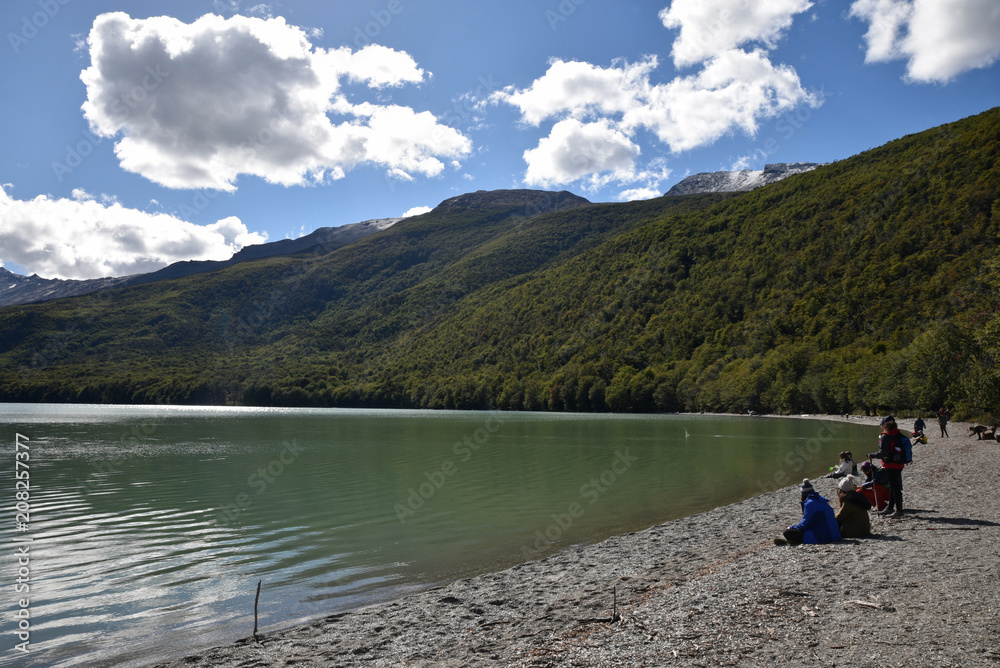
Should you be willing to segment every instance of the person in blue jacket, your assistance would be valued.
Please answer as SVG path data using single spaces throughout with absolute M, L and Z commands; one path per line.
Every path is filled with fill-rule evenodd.
M 834 510 L 829 504 L 827 499 L 818 494 L 808 479 L 803 479 L 800 489 L 803 515 L 800 521 L 785 530 L 782 537 L 775 538 L 774 542 L 779 545 L 818 544 L 839 541 L 841 537 Z

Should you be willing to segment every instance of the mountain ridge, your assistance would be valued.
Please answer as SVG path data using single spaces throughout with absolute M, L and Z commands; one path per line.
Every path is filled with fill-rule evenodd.
M 1000 413 L 1000 175 L 1000 108 L 904 138 L 748 193 L 666 196 L 638 202 L 587 205 L 537 213 L 522 200 L 482 199 L 483 208 L 443 207 L 321 256 L 280 255 L 193 276 L 104 291 L 104 299 L 90 308 L 78 299 L 0 309 L 0 400 L 638 412 L 691 411 L 813 413 L 928 411 L 947 405 L 970 416 Z
M 115 287 L 124 287 L 177 278 L 220 269 L 242 262 L 280 255 L 315 252 L 326 252 L 342 245 L 348 244 L 387 228 L 403 219 L 399 218 L 369 219 L 336 227 L 323 227 L 296 239 L 286 239 L 247 246 L 238 251 L 226 261 L 196 260 L 178 261 L 156 271 L 119 277 L 109 277 L 94 279 L 47 279 L 36 276 L 22 276 L 0 267 L 0 308 L 19 304 L 38 303 L 68 297 L 84 296 L 102 290 Z
M 589 200 L 564 190 L 556 192 L 526 189 L 501 189 L 497 190 L 480 190 L 447 199 L 440 203 L 433 211 L 440 212 L 453 210 L 484 209 L 503 207 L 523 207 L 526 215 L 551 211 L 556 211 L 592 204 Z

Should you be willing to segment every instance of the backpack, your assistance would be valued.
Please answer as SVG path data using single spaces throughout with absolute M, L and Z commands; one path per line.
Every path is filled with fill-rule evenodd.
M 892 459 L 893 463 L 912 464 L 912 444 L 909 438 L 905 437 L 900 431 L 896 435 L 892 436 L 886 435 L 896 441 L 891 447 Z

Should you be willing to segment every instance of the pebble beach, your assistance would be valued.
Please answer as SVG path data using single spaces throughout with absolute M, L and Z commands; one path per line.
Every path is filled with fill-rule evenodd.
M 1000 507 L 997 486 L 1000 469 L 1000 443 L 970 436 L 969 423 L 949 423 L 950 438 L 941 438 L 934 418 L 927 420 L 928 444 L 914 444 L 914 463 L 904 469 L 905 516 L 896 520 L 872 515 L 873 536 L 824 545 L 775 546 L 772 539 L 800 517 L 798 483 L 744 501 L 589 545 L 575 546 L 548 557 L 421 592 L 391 602 L 320 619 L 306 625 L 271 632 L 158 665 L 162 668 L 225 666 L 249 668 L 276 666 L 705 666 L 994 666 L 1000 667 Z M 836 507 L 836 480 L 819 478 L 812 483 Z M 872 445 L 879 431 L 876 418 L 848 418 L 872 424 Z M 900 419 L 900 428 L 908 434 L 913 420 Z

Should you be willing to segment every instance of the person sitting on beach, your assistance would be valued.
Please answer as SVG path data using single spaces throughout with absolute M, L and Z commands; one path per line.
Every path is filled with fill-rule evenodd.
M 840 508 L 836 514 L 836 518 L 840 532 L 841 538 L 857 538 L 871 535 L 871 527 L 868 512 L 872 505 L 863 494 L 858 492 L 856 484 L 852 476 L 846 476 L 838 485 L 838 498 L 840 502 Z
M 882 510 L 887 506 L 889 499 L 888 479 L 882 470 L 869 461 L 866 461 L 861 463 L 861 473 L 865 475 L 865 480 L 858 491 L 866 497 L 873 507 L 878 510 Z
M 800 521 L 784 530 L 782 537 L 776 537 L 773 542 L 777 545 L 821 544 L 839 541 L 841 537 L 835 514 L 827 499 L 817 493 L 810 481 L 806 477 L 800 486 L 801 504 L 803 514 Z
M 858 473 L 857 465 L 853 459 L 853 454 L 849 451 L 844 451 L 839 454 L 840 462 L 837 467 L 831 467 L 831 472 L 824 477 L 829 478 L 839 478 Z

